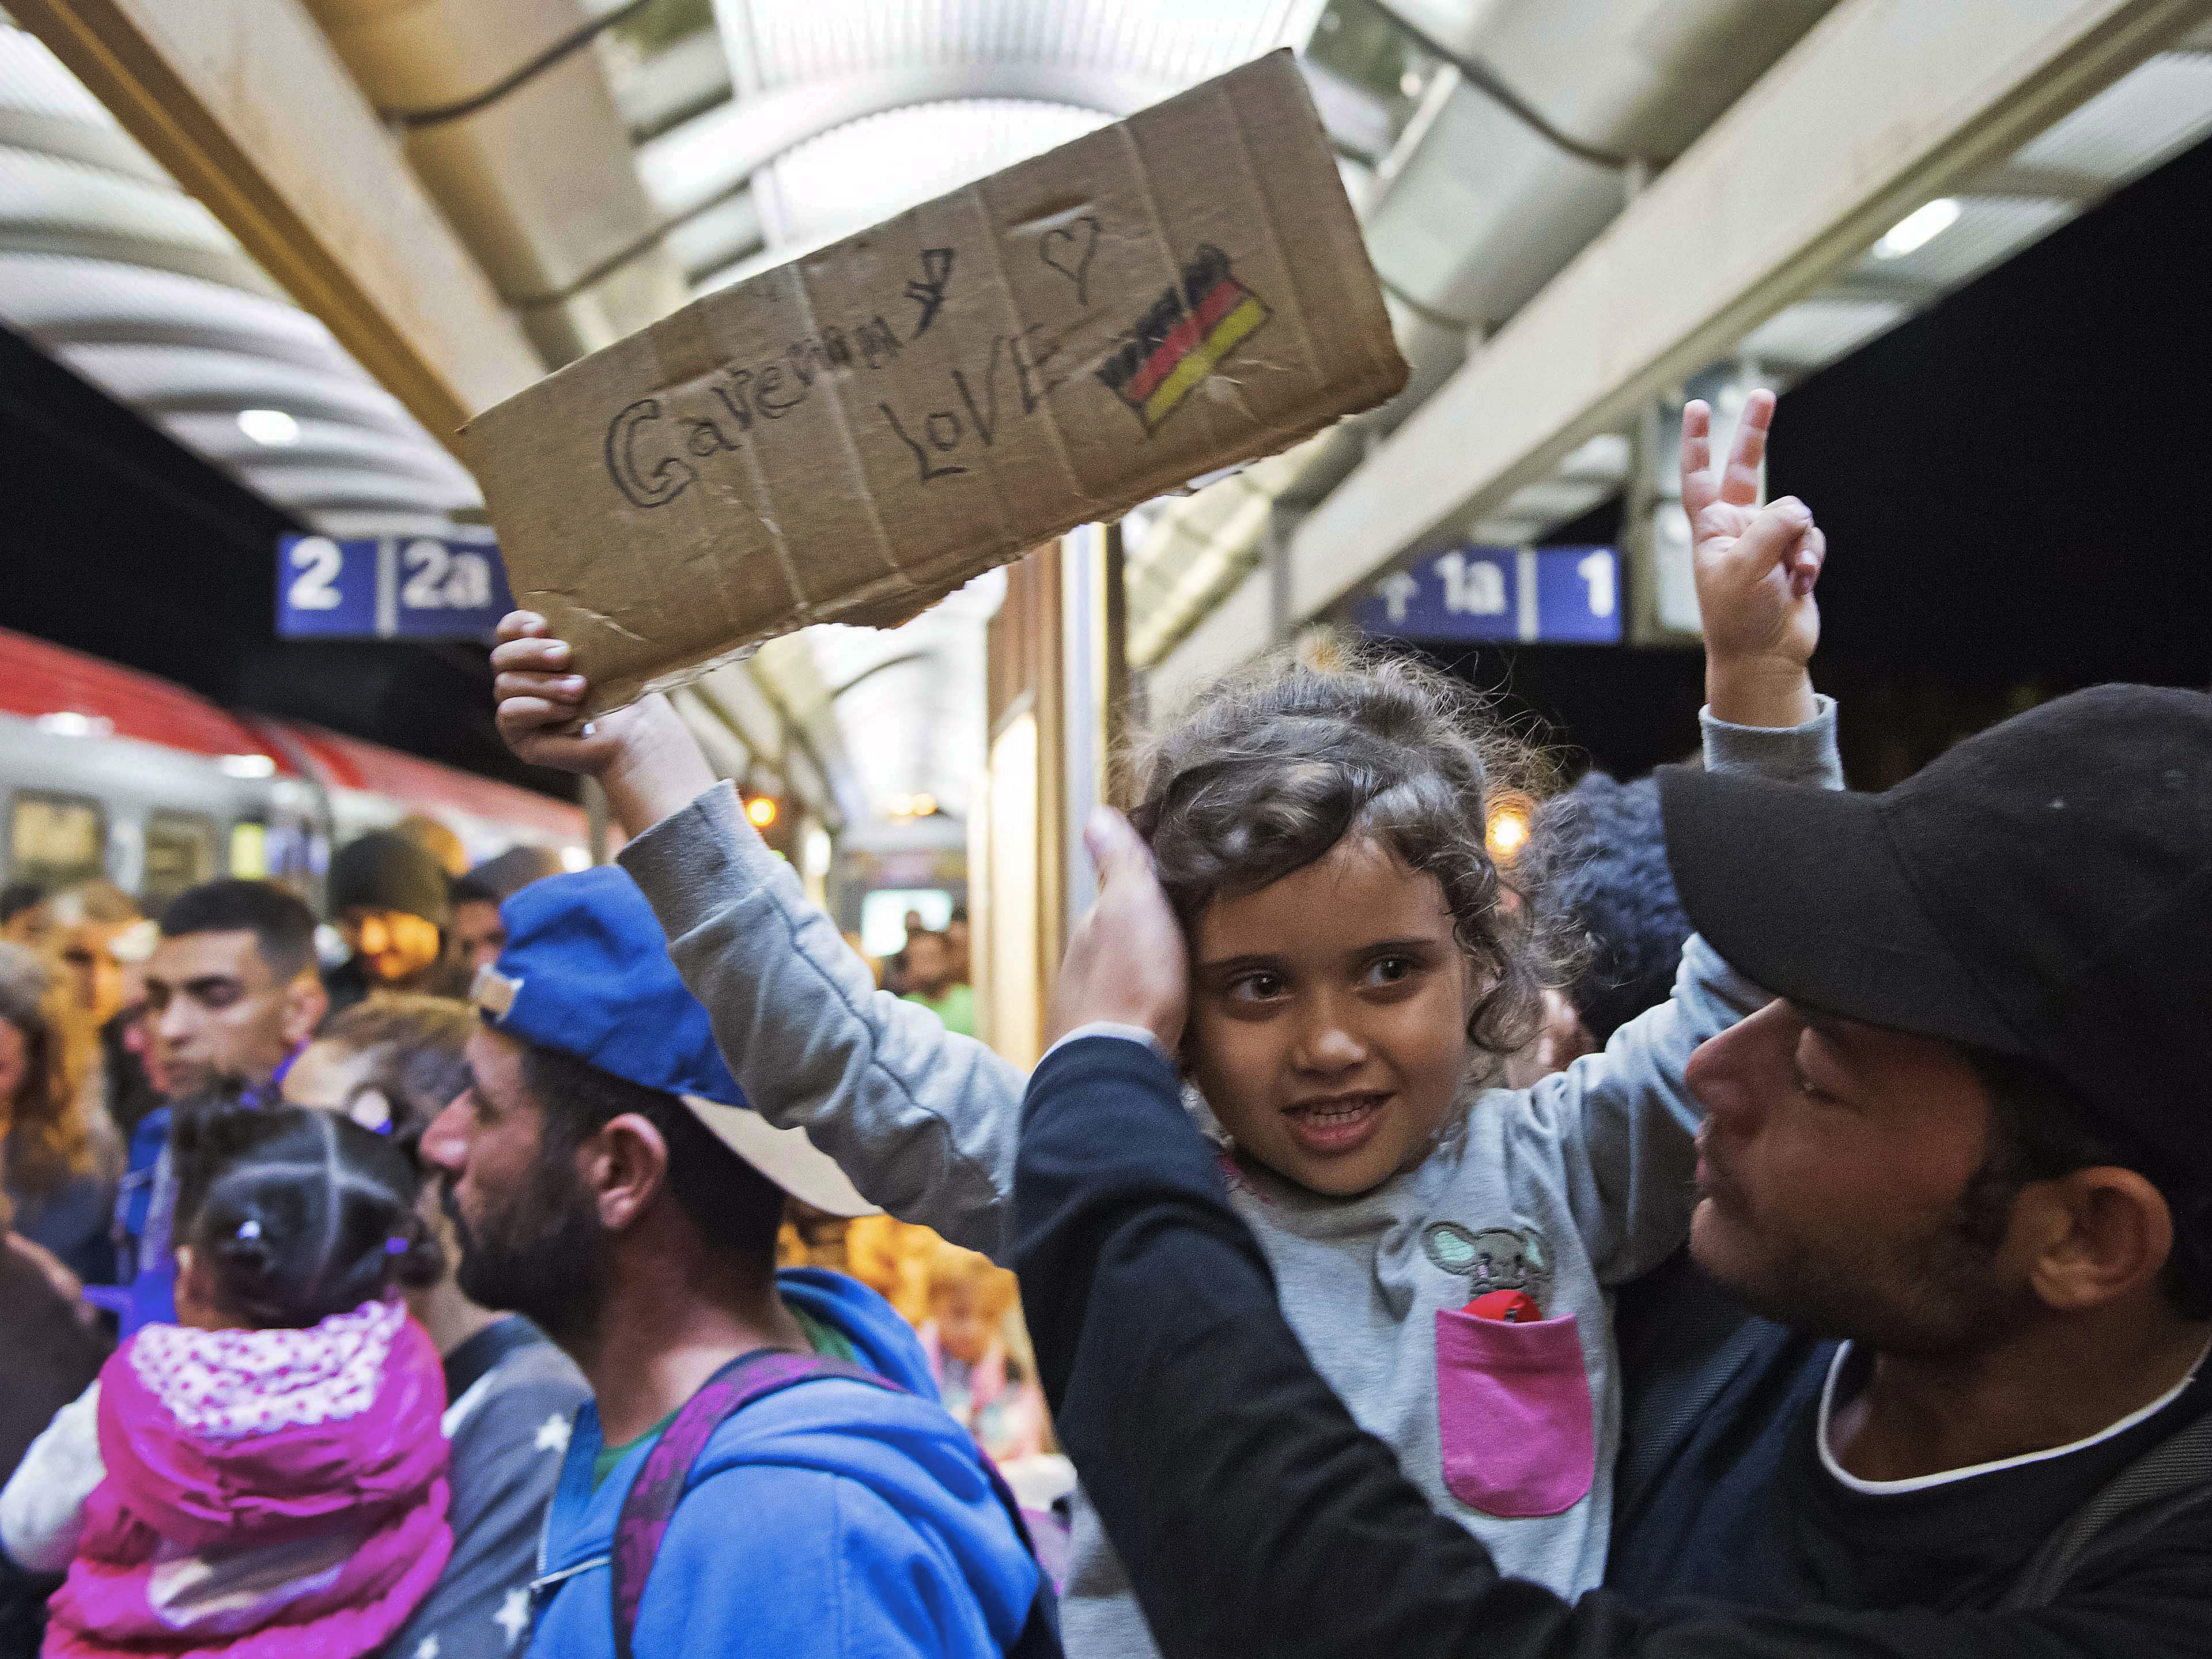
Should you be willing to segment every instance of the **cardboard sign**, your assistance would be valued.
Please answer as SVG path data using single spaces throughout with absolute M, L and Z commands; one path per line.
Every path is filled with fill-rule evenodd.
M 463 430 L 520 605 L 544 612 L 592 682 L 592 713 L 685 682 L 764 640 L 817 622 L 897 624 L 975 576 L 1086 521 L 1101 520 L 1206 473 L 1269 453 L 1399 391 L 1407 377 L 1364 246 L 1300 72 L 1285 51 L 691 306 L 561 371 L 476 418 Z

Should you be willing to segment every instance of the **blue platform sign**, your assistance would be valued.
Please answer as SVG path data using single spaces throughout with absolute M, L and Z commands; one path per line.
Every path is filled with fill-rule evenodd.
M 452 541 L 424 537 L 340 540 L 321 536 L 285 537 L 279 542 L 276 574 L 277 632 L 283 638 L 404 639 L 419 641 L 490 640 L 500 618 L 514 606 L 495 544 L 489 541 Z
M 1425 641 L 1619 643 L 1622 636 L 1620 561 L 1616 549 L 1590 546 L 1514 548 L 1462 546 L 1380 579 L 1353 605 L 1352 616 L 1358 626 L 1373 634 Z

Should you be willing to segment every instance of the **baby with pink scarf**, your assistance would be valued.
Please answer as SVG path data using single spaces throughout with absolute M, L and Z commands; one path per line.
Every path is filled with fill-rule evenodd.
M 438 1270 L 414 1210 L 416 1176 L 390 1141 L 332 1114 L 283 1109 L 215 1111 L 179 1127 L 179 1324 L 147 1326 L 116 1352 L 87 1394 L 58 1415 L 0 1495 L 0 1544 L 21 1567 L 68 1575 L 52 1601 L 45 1655 L 115 1659 L 223 1654 L 233 1659 L 352 1659 L 385 1643 L 434 1583 L 450 1555 L 441 1359 L 393 1290 Z

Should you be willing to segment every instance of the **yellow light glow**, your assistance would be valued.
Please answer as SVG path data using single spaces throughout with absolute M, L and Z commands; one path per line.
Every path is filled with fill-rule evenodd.
M 778 817 L 778 806 L 774 799 L 763 796 L 754 798 L 748 802 L 746 811 L 749 820 L 757 828 L 765 829 L 774 824 Z
M 934 814 L 938 809 L 934 797 L 926 793 L 915 794 L 910 802 L 912 814 L 916 817 L 927 817 Z
M 1516 804 L 1499 806 L 1492 811 L 1488 819 L 1486 836 L 1486 846 L 1492 858 L 1501 863 L 1510 862 L 1517 857 L 1528 842 L 1531 832 L 1531 823 L 1527 809 Z

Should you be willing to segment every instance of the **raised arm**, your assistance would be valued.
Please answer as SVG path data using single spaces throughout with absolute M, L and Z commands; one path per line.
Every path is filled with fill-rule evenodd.
M 807 900 L 794 872 L 759 839 L 729 785 L 717 783 L 695 740 L 665 696 L 654 696 L 574 727 L 586 683 L 568 671 L 568 647 L 546 636 L 542 617 L 520 612 L 506 618 L 495 653 L 501 730 L 521 759 L 600 778 L 613 815 L 632 838 L 620 858 L 654 908 L 684 983 L 708 1009 L 719 1047 L 754 1107 L 778 1127 L 802 1126 L 872 1202 L 969 1247 L 1001 1257 L 1024 1075 L 976 1040 L 948 1032 L 933 1012 L 883 993 L 830 919 Z
M 1763 389 L 1748 398 L 1725 466 L 1711 469 L 1710 410 L 1695 402 L 1685 410 L 1681 462 L 1683 502 L 1692 519 L 1693 556 L 1705 649 L 1708 705 L 1700 720 L 1708 769 L 1754 772 L 1778 781 L 1842 787 L 1832 703 L 1814 695 L 1808 667 L 1820 634 L 1814 587 L 1826 557 L 1826 541 L 1807 507 L 1792 497 L 1759 506 L 1759 477 L 1776 401 Z M 1683 1083 L 1683 1071 L 1695 1047 L 1760 1006 L 1765 994 L 1731 970 L 1698 939 L 1686 945 L 1672 998 L 1617 1030 L 1606 1048 L 1526 1091 L 1517 1121 L 1532 1156 L 1555 1158 L 1586 1249 L 1602 1280 L 1617 1284 L 1656 1265 L 1681 1243 L 1689 1224 L 1696 1131 L 1701 1115 Z

